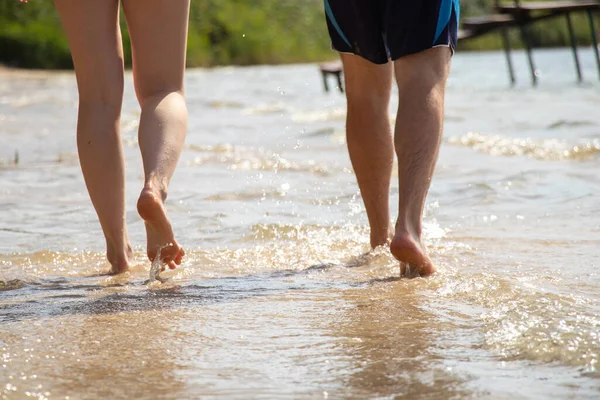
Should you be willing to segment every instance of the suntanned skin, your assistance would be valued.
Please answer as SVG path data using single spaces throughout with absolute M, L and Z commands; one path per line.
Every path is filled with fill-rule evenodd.
M 117 274 L 128 270 L 133 256 L 125 220 L 125 165 L 119 126 L 123 95 L 124 78 L 123 53 L 119 23 L 119 0 L 54 0 L 66 31 L 74 63 L 79 93 L 79 108 L 77 130 L 77 143 L 81 166 L 87 188 L 96 211 L 106 240 L 108 261 L 111 265 L 110 273 Z M 131 39 L 135 90 L 142 111 L 139 126 L 139 142 L 143 160 L 145 180 L 137 205 L 138 212 L 145 222 L 147 237 L 147 254 L 151 261 L 161 247 L 160 259 L 172 269 L 181 262 L 185 252 L 177 242 L 165 206 L 169 183 L 177 165 L 186 135 L 188 115 L 184 95 L 184 73 L 190 0 L 123 0 L 123 7 Z
M 365 206 L 370 226 L 370 243 L 373 248 L 389 244 L 391 252 L 400 263 L 401 275 L 428 276 L 437 271 L 422 240 L 422 221 L 425 202 L 437 160 L 442 135 L 443 125 L 445 87 L 450 67 L 451 51 L 448 47 L 436 47 L 383 65 L 374 64 L 356 55 L 342 53 L 348 109 L 347 118 L 347 142 L 351 160 Z M 398 162 L 399 196 L 398 215 L 395 226 L 391 226 L 389 211 L 389 192 L 395 151 Z M 399 93 L 396 123 L 393 135 L 388 113 L 392 84 L 395 75 Z

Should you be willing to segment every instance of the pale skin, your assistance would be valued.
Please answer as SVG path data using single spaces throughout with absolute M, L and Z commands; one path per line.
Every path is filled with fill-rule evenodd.
M 125 220 L 125 165 L 119 125 L 124 85 L 123 51 L 119 23 L 119 0 L 54 0 L 66 31 L 74 63 L 79 93 L 79 108 L 77 130 L 77 143 L 81 167 L 89 194 L 97 214 L 106 240 L 107 258 L 111 265 L 110 274 L 116 274 L 128 271 L 133 257 Z M 138 211 L 145 223 L 147 238 L 147 256 L 153 261 L 159 249 L 161 261 L 172 269 L 181 263 L 185 252 L 176 240 L 165 206 L 169 183 L 177 165 L 186 135 L 188 114 L 184 97 L 184 72 L 190 0 L 123 0 L 123 8 L 131 38 L 135 90 L 141 109 L 138 137 L 143 161 L 145 180 L 137 204 Z
M 391 252 L 400 263 L 401 275 L 428 276 L 435 272 L 436 268 L 428 253 L 422 238 L 422 223 L 424 208 L 438 156 L 443 127 L 445 85 L 449 72 L 451 53 L 448 47 L 437 47 L 381 65 L 374 64 L 356 55 L 342 53 L 348 107 L 347 120 L 347 140 L 349 152 L 368 217 L 370 228 L 370 241 L 372 248 L 389 244 Z M 398 217 L 392 228 L 389 212 L 389 193 L 395 150 L 398 162 L 399 196 Z M 393 135 L 388 113 L 393 78 L 395 74 L 399 95 L 396 123 Z

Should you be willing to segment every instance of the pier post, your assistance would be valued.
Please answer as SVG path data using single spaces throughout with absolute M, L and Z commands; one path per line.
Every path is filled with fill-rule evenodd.
M 577 47 L 575 35 L 573 29 L 571 17 L 570 13 L 566 13 L 566 17 L 571 45 L 573 53 L 575 64 L 578 80 L 578 82 L 582 82 L 582 76 L 580 64 L 577 51 Z
M 505 50 L 506 59 L 510 77 L 512 87 L 516 84 L 516 80 L 510 52 L 511 51 L 510 47 L 510 43 L 508 33 L 506 28 L 502 28 L 501 33 Z
M 329 88 L 328 75 L 334 75 L 337 81 L 338 87 L 341 93 L 344 92 L 342 75 L 343 73 L 343 66 L 339 63 L 326 63 L 319 66 L 322 76 L 324 88 L 326 92 L 329 92 Z
M 537 78 L 535 65 L 533 60 L 532 51 L 532 47 L 529 38 L 526 26 L 524 24 L 520 24 L 521 37 L 525 45 L 528 61 L 530 68 L 532 83 L 535 86 L 537 86 Z
M 532 82 L 533 86 L 537 86 L 537 79 L 535 65 L 533 60 L 532 51 L 532 46 L 529 37 L 527 29 L 528 22 L 526 21 L 531 18 L 528 13 L 523 11 L 520 7 L 520 0 L 514 0 L 514 3 L 519 12 L 517 15 L 517 21 L 516 21 L 519 26 L 520 31 L 522 40 L 525 46 L 527 56 L 530 68 Z
M 325 92 L 329 92 L 329 87 L 327 79 L 327 73 L 325 71 L 321 70 L 323 80 L 324 88 Z
M 341 73 L 337 73 L 336 76 L 338 84 L 338 87 L 341 93 L 344 93 L 344 87 L 342 81 L 342 75 Z
M 598 42 L 596 34 L 596 31 L 593 14 L 591 10 L 587 10 L 587 13 L 589 21 L 592 38 L 593 47 L 595 54 L 596 62 L 598 70 L 598 71 L 600 77 L 600 57 L 598 47 Z

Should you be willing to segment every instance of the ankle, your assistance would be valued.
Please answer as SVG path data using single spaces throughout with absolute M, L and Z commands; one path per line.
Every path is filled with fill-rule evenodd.
M 167 184 L 161 180 L 155 177 L 151 176 L 146 181 L 144 185 L 144 189 L 149 191 L 156 195 L 160 196 L 160 200 L 165 204 L 168 194 Z
M 385 246 L 389 244 L 394 235 L 395 234 L 387 229 L 385 231 L 379 232 L 375 232 L 371 231 L 370 238 L 370 240 L 371 248 L 374 249 L 380 246 Z
M 422 231 L 422 223 L 410 223 L 405 220 L 403 221 L 399 219 L 395 227 L 395 232 L 394 237 L 404 237 L 409 236 L 416 240 L 421 241 Z
M 106 255 L 108 260 L 111 265 L 110 273 L 115 274 L 121 273 L 127 271 L 129 268 L 129 264 L 133 256 L 133 252 L 130 244 L 126 237 L 122 243 L 118 243 L 111 239 L 107 238 L 107 251 Z
M 110 274 L 119 274 L 128 271 L 130 266 L 130 261 L 128 257 L 122 257 L 124 258 L 119 258 L 112 260 L 108 260 L 111 265 Z
M 128 256 L 132 254 L 132 249 L 128 237 L 127 233 L 122 231 L 117 235 L 106 235 L 107 253 L 114 255 L 115 257 L 119 257 L 122 255 Z

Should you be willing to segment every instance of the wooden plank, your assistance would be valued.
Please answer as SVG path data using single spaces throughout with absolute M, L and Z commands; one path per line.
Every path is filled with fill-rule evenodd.
M 500 24 L 508 22 L 514 21 L 514 19 L 511 15 L 501 14 L 496 14 L 494 15 L 484 16 L 465 18 L 461 20 L 461 25 L 465 27 L 478 25 L 491 24 Z
M 522 11 L 531 12 L 537 11 L 554 12 L 565 12 L 580 11 L 592 9 L 600 9 L 600 1 L 545 1 L 543 2 L 520 2 L 518 6 L 513 3 L 501 3 L 494 7 L 500 12 L 514 14 Z
M 473 38 L 479 35 L 473 31 L 465 29 L 460 29 L 458 32 L 458 40 L 464 40 Z
M 461 22 L 461 26 L 466 29 L 474 30 L 483 29 L 487 29 L 505 26 L 515 23 L 515 19 L 512 15 L 504 14 L 495 14 L 497 15 L 482 16 L 478 17 L 464 18 Z
M 330 62 L 328 63 L 324 63 L 319 65 L 321 72 L 326 73 L 336 74 L 342 72 L 343 68 L 341 62 Z
M 507 14 L 498 14 L 494 15 L 478 17 L 466 18 L 461 21 L 462 28 L 458 33 L 458 39 L 462 40 L 474 38 L 499 29 L 515 26 L 516 22 L 514 16 Z

